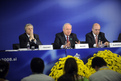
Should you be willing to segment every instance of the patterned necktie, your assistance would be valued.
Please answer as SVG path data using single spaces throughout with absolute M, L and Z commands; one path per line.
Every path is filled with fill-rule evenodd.
M 67 44 L 69 42 L 68 35 L 67 37 Z
M 96 34 L 95 38 L 96 36 L 95 42 L 97 46 L 98 43 L 98 38 Z

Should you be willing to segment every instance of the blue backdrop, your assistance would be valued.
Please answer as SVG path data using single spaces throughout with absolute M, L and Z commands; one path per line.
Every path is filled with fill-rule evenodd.
M 64 23 L 71 23 L 73 28 L 72 27 L 72 32 L 77 34 L 77 38 L 78 37 L 80 41 L 85 41 L 85 34 L 91 31 L 92 25 L 95 23 L 99 23 L 101 26 L 101 31 L 106 33 L 106 37 L 111 43 L 113 40 L 117 40 L 119 33 L 121 33 L 121 1 L 119 0 L 0 0 L 0 45 L 0 50 L 12 49 L 12 44 L 15 43 L 19 43 L 19 39 L 18 38 L 20 34 L 24 33 L 24 28 L 25 24 L 29 23 L 33 24 L 34 28 L 34 32 L 39 35 L 41 42 L 46 45 L 49 44 L 53 43 L 55 38 L 55 34 L 62 31 L 62 27 Z

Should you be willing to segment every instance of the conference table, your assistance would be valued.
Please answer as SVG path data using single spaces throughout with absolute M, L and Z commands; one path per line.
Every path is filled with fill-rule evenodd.
M 10 66 L 8 74 L 6 78 L 11 81 L 21 81 L 22 78 L 27 76 L 31 74 L 32 74 L 30 67 L 30 63 L 32 59 L 32 58 L 37 57 L 39 57 L 43 59 L 45 64 L 44 72 L 42 73 L 49 75 L 51 69 L 58 60 L 59 62 L 59 58 L 62 58 L 68 56 L 66 55 L 76 56 L 74 55 L 78 54 L 80 55 L 80 59 L 81 59 L 86 63 L 88 58 L 92 56 L 93 56 L 93 54 L 98 52 L 99 51 L 109 50 L 114 53 L 121 55 L 121 49 L 120 47 L 118 48 L 94 48 L 78 49 L 65 49 L 49 50 L 12 50 L 0 51 L 0 59 L 5 60 L 10 62 Z

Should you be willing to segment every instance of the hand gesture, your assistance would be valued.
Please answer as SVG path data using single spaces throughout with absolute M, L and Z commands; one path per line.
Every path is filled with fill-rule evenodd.
M 80 41 L 76 42 L 78 41 L 75 41 L 76 44 L 80 44 Z

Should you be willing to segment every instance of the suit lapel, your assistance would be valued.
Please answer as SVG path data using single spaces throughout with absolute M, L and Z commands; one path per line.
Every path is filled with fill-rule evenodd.
M 29 42 L 29 38 L 25 32 L 25 37 Z
M 72 45 L 73 38 L 72 34 L 70 34 L 69 39 L 69 40 L 71 43 Z
M 65 44 L 66 39 L 64 33 L 62 31 L 61 35 L 62 39 L 62 44 Z
M 91 32 L 92 41 L 95 43 L 95 38 L 93 34 L 93 32 Z
M 69 37 L 69 41 L 72 41 L 73 39 L 72 33 Z
M 99 33 L 98 37 L 98 41 L 101 40 L 101 33 Z

